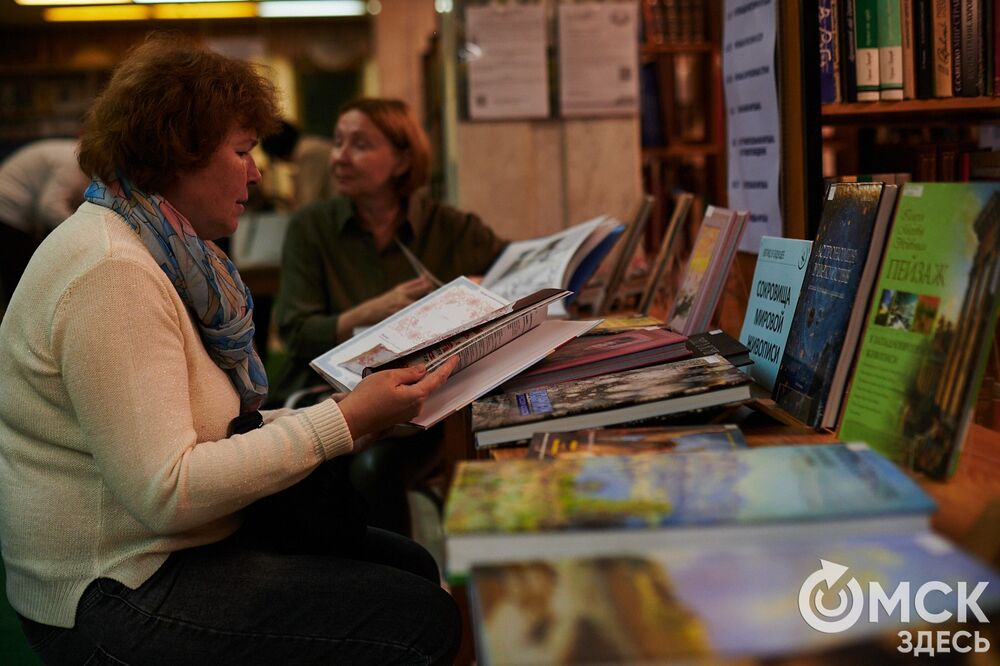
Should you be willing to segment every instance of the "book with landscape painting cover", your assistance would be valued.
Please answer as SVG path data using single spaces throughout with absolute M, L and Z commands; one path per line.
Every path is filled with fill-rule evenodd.
M 974 406 L 1000 309 L 1000 183 L 909 183 L 904 186 L 882 268 L 872 298 L 871 307 L 840 431 L 842 437 L 862 438 L 885 455 L 940 479 L 953 473 Z
M 778 537 L 812 539 L 836 531 L 886 533 L 926 529 L 934 503 L 928 495 L 896 465 L 863 444 L 839 443 L 777 446 L 650 455 L 562 457 L 546 460 L 461 461 L 446 500 L 444 525 L 449 576 L 463 577 L 472 564 L 539 557 L 616 554 L 650 547 L 713 542 L 723 538 L 753 541 Z
M 744 401 L 750 398 L 747 377 L 722 356 L 715 355 L 685 360 L 530 389 L 525 392 L 505 393 L 482 398 L 473 403 L 472 427 L 478 449 L 529 438 L 536 432 L 604 426 Z
M 835 428 L 846 385 L 889 225 L 897 187 L 880 183 L 835 183 L 828 187 L 819 225 L 779 369 L 774 382 L 773 399 L 783 409 L 800 421 L 814 428 Z
M 738 426 L 731 424 L 651 427 L 594 428 L 564 432 L 550 432 L 536 433 L 530 442 L 527 457 L 537 459 L 572 456 L 617 455 L 651 452 L 683 452 L 746 447 L 746 441 Z
M 686 336 L 705 330 L 714 311 L 748 216 L 745 211 L 736 211 L 709 205 L 699 227 L 692 250 L 686 262 L 680 287 L 673 302 L 668 320 L 670 328 Z
M 899 653 L 901 629 L 917 634 L 913 608 L 952 615 L 952 623 L 932 627 L 965 630 L 967 637 L 952 633 L 962 651 L 972 644 L 971 633 L 987 630 L 1000 609 L 1000 579 L 996 572 L 936 534 L 920 530 L 912 533 L 823 535 L 814 540 L 730 541 L 720 544 L 660 547 L 642 553 L 573 558 L 557 552 L 545 558 L 474 565 L 469 584 L 470 607 L 479 662 L 494 665 L 725 663 L 756 657 L 770 664 L 884 664 L 914 657 Z M 820 631 L 807 624 L 799 605 L 802 589 L 811 594 L 811 604 L 840 584 L 866 593 L 874 581 L 886 592 L 904 590 L 890 610 L 876 608 L 876 622 L 868 621 L 868 607 L 864 617 L 838 631 Z M 918 591 L 928 582 L 946 586 L 948 590 L 984 588 L 963 623 L 954 621 L 960 606 L 956 594 L 924 594 L 917 605 Z M 823 622 L 822 612 L 836 604 L 826 603 L 814 613 Z M 845 613 L 853 611 L 858 600 L 852 597 Z

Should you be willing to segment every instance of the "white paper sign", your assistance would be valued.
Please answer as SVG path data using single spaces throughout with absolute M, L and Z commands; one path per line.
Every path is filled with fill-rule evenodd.
M 756 252 L 764 235 L 782 236 L 782 224 L 779 193 L 780 156 L 780 118 L 775 71 L 775 38 L 776 10 L 774 0 L 725 0 L 723 51 L 724 90 L 727 118 L 728 206 L 732 209 L 745 209 L 751 212 L 748 224 L 741 238 L 740 251 Z
M 466 8 L 466 51 L 468 55 L 468 105 L 470 117 L 476 119 L 544 118 L 549 116 L 549 100 L 546 55 L 546 27 L 544 9 L 541 4 L 524 5 L 508 3 L 503 5 L 474 6 Z
M 639 105 L 637 3 L 633 1 L 620 2 L 597 2 L 560 4 L 558 8 L 559 59 L 561 112 L 563 116 L 600 116 L 637 114 Z

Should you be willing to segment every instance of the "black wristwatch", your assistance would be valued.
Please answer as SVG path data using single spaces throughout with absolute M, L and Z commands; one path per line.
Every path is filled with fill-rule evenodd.
M 260 412 L 256 410 L 238 416 L 231 420 L 227 429 L 227 438 L 237 434 L 243 434 L 264 426 L 263 418 Z

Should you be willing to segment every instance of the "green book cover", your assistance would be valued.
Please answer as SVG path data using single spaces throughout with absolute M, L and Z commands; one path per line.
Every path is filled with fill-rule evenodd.
M 902 49 L 902 32 L 900 0 L 878 0 L 877 27 L 877 35 L 879 59 L 879 75 L 878 84 L 881 100 L 902 100 L 904 68 Z
M 885 455 L 940 479 L 953 472 L 971 414 L 998 314 L 998 287 L 1000 264 L 1000 183 L 909 183 L 902 192 L 877 283 L 840 432 L 842 438 L 863 440 Z
M 878 0 L 853 0 L 855 5 L 855 33 L 856 55 L 855 59 L 857 88 L 857 101 L 876 101 L 880 99 L 879 88 L 880 64 L 879 50 L 878 17 Z

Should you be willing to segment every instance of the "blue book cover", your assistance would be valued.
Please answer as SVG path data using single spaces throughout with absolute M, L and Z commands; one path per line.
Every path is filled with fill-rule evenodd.
M 981 591 L 966 611 L 965 636 L 955 631 L 955 625 L 940 625 L 962 649 L 972 645 L 972 635 L 1000 606 L 1000 576 L 934 533 L 920 532 L 910 534 L 829 536 L 824 539 L 678 547 L 596 558 L 549 558 L 475 566 L 471 576 L 470 594 L 478 657 L 485 664 L 647 663 L 714 663 L 713 659 L 794 656 L 814 656 L 822 663 L 896 663 L 904 646 L 898 632 L 908 630 L 915 645 L 918 630 L 936 629 L 921 622 L 917 613 L 949 613 L 954 623 L 961 610 L 958 587 Z M 890 612 L 878 605 L 873 622 L 870 614 L 878 588 L 888 596 L 901 589 L 897 605 Z M 919 590 L 927 583 L 946 585 L 949 591 L 920 595 Z
M 840 101 L 839 97 L 840 87 L 840 69 L 839 46 L 837 38 L 838 27 L 837 0 L 819 0 L 818 12 L 819 18 L 819 27 L 820 99 L 821 103 L 832 103 Z
M 885 230 L 876 226 L 884 185 L 880 182 L 867 183 L 834 183 L 829 186 L 819 225 L 773 390 L 773 398 L 777 404 L 799 420 L 813 427 L 820 427 L 835 375 L 838 371 L 846 378 L 843 366 L 849 367 L 860 329 L 850 338 L 847 334 L 852 314 L 859 325 L 864 319 L 854 313 L 855 308 L 865 309 L 869 294 L 862 286 L 862 276 L 866 269 L 871 247 L 877 234 L 884 239 Z M 870 258 L 877 265 L 880 252 Z M 873 269 L 868 276 L 873 281 Z
M 739 338 L 749 351 L 753 364 L 745 369 L 759 384 L 768 390 L 772 391 L 808 264 L 812 241 L 764 236 L 761 240 L 743 326 Z

